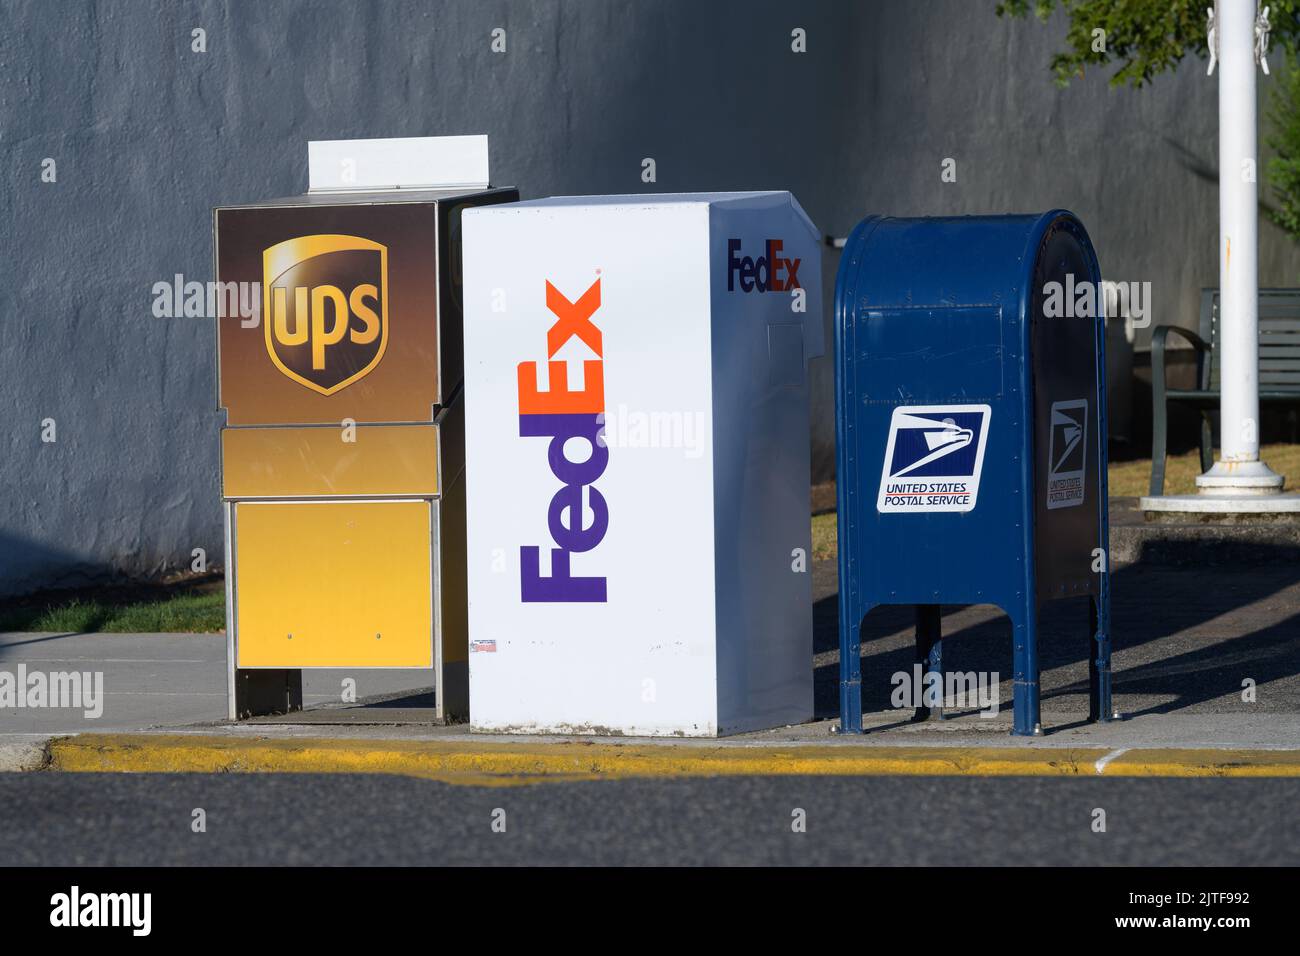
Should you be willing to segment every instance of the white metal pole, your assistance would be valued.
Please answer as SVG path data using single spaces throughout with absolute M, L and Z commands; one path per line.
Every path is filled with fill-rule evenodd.
M 1280 490 L 1283 480 L 1259 461 L 1258 321 L 1256 76 L 1255 43 L 1256 3 L 1252 0 L 1219 0 L 1215 22 L 1218 45 L 1219 98 L 1220 233 L 1220 364 L 1221 460 L 1196 482 L 1203 493 L 1266 493 Z
M 1219 102 L 1221 350 L 1221 457 L 1224 462 L 1258 461 L 1258 328 L 1256 134 L 1256 66 L 1254 56 L 1255 3 L 1251 0 L 1229 0 L 1219 5 Z

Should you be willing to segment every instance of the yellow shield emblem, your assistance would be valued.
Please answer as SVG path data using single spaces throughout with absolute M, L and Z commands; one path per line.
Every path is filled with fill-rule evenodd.
M 387 247 L 367 239 L 343 235 L 313 235 L 286 240 L 263 250 L 263 323 L 267 350 L 273 363 L 289 378 L 323 395 L 330 396 L 364 377 L 378 365 L 386 349 L 389 328 L 388 301 Z

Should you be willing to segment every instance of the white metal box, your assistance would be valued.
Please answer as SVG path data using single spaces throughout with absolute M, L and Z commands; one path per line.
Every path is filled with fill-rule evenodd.
M 555 198 L 469 210 L 464 213 L 465 388 L 471 727 L 478 731 L 710 736 L 807 721 L 813 708 L 809 493 L 809 395 L 805 362 L 823 352 L 819 234 L 789 192 Z

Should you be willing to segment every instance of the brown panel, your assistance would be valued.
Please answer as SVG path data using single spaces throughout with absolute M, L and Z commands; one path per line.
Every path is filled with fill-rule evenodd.
M 436 207 L 435 202 L 294 206 L 218 209 L 216 216 L 218 281 L 260 283 L 261 318 L 256 327 L 246 328 L 237 315 L 219 319 L 220 398 L 231 425 L 337 423 L 348 417 L 359 422 L 426 422 L 441 399 L 439 378 Z M 337 324 L 345 307 L 347 325 Z
M 438 425 L 403 425 L 399 426 L 357 426 L 354 441 L 345 441 L 342 428 L 326 427 L 227 428 L 223 430 L 223 487 L 226 498 L 349 496 L 394 496 L 421 497 L 438 495 Z

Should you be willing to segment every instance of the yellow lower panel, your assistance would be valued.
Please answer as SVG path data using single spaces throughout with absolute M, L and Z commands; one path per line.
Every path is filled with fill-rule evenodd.
M 238 667 L 430 667 L 433 663 L 431 571 L 431 504 L 426 501 L 238 503 L 234 511 Z

